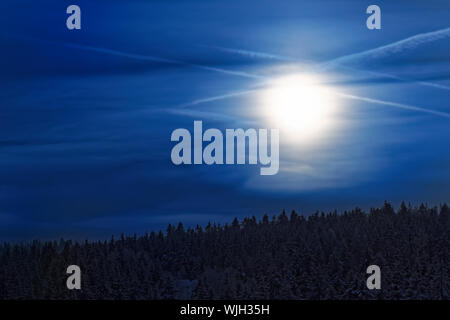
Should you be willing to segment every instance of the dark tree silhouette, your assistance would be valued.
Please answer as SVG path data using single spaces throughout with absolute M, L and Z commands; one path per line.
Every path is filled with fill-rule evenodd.
M 308 217 L 293 212 L 288 215 L 284 212 L 271 220 L 266 214 L 258 222 L 255 217 L 247 218 L 240 222 L 236 219 L 229 225 L 222 226 L 210 223 L 206 227 L 186 228 L 180 223 L 177 227 L 169 225 L 165 234 L 160 231 L 141 236 L 121 237 L 117 240 L 78 243 L 68 240 L 49 242 L 34 241 L 26 244 L 3 243 L 0 247 L 0 299 L 450 299 L 450 210 L 445 204 L 438 208 L 428 208 L 424 205 L 414 208 L 403 203 L 397 211 L 387 202 L 382 208 L 372 209 L 367 214 L 358 209 L 347 212 L 316 213 Z M 66 286 L 66 267 L 73 263 L 82 268 L 82 290 L 68 290 Z M 366 286 L 366 268 L 373 263 L 381 267 L 381 290 L 368 290 Z

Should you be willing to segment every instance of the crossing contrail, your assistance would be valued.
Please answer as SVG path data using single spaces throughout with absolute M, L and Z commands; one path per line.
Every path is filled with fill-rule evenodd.
M 450 118 L 450 113 L 438 111 L 417 106 L 389 101 L 354 95 L 352 95 L 340 92 L 334 92 L 337 96 L 345 99 L 356 100 L 376 104 L 382 105 L 395 108 L 425 113 L 446 118 Z M 232 93 L 201 99 L 199 99 L 189 103 L 184 104 L 181 106 L 189 106 L 196 105 L 213 101 L 221 100 L 231 98 L 242 95 L 250 94 L 259 91 L 255 89 L 256 90 L 250 90 L 238 92 L 230 92 Z
M 236 76 L 262 80 L 269 80 L 270 78 L 266 76 L 262 76 L 250 73 L 240 71 L 236 71 L 213 67 L 190 63 L 178 60 L 169 59 L 153 56 L 136 54 L 104 48 L 64 42 L 65 43 L 56 43 L 64 46 L 84 50 L 118 56 L 126 58 L 145 61 L 149 61 L 187 66 L 209 71 Z M 349 99 L 357 100 L 399 108 L 420 112 L 427 113 L 443 117 L 450 118 L 450 114 L 410 105 L 387 101 L 352 95 L 341 93 L 336 93 L 341 97 Z M 181 105 L 182 106 L 186 106 L 199 104 L 212 101 L 224 99 L 255 92 L 257 90 L 245 90 L 247 91 L 232 92 L 227 94 L 195 100 L 195 101 Z M 422 39 L 419 43 L 424 43 Z
M 408 49 L 413 49 L 423 44 L 432 42 L 443 39 L 450 38 L 450 28 L 446 28 L 439 30 L 415 35 L 402 40 L 397 41 L 387 45 L 368 50 L 339 57 L 325 62 L 319 63 L 308 60 L 300 60 L 280 55 L 263 52 L 216 46 L 207 46 L 221 51 L 237 54 L 254 58 L 268 59 L 287 62 L 314 63 L 313 69 L 323 71 L 332 68 L 339 67 L 356 71 L 362 71 L 375 76 L 384 77 L 405 82 L 412 82 L 421 85 L 446 90 L 450 90 L 450 86 L 448 86 L 432 82 L 420 81 L 390 74 L 381 72 L 376 72 L 348 66 L 361 60 L 364 61 L 387 56 L 401 52 Z
M 340 58 L 335 59 L 328 62 L 319 63 L 308 60 L 303 60 L 295 59 L 288 57 L 261 52 L 237 49 L 223 47 L 211 46 L 212 48 L 226 52 L 243 55 L 254 58 L 268 59 L 280 61 L 287 62 L 313 63 L 314 65 L 310 68 L 315 71 L 323 72 L 329 69 L 338 67 L 344 69 L 353 71 L 362 72 L 378 77 L 382 77 L 392 79 L 403 82 L 409 82 L 421 85 L 435 88 L 445 90 L 450 90 L 450 86 L 448 86 L 432 82 L 420 81 L 387 73 L 372 71 L 365 69 L 358 68 L 352 67 L 338 61 Z M 344 59 L 346 56 L 341 58 Z

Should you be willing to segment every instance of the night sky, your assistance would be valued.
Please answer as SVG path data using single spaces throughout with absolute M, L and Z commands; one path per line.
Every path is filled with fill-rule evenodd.
M 297 0 L 273 1 L 174 0 L 168 1 L 66 0 L 2 0 L 0 6 L 0 240 L 15 240 L 73 238 L 103 239 L 119 233 L 139 233 L 166 228 L 167 224 L 204 225 L 208 222 L 229 223 L 236 217 L 271 215 L 285 210 L 309 214 L 317 210 L 345 210 L 356 206 L 366 209 L 390 201 L 396 206 L 402 201 L 437 205 L 450 200 L 450 6 L 449 0 L 405 1 L 377 1 L 382 13 L 382 30 L 368 30 L 366 25 L 368 1 Z M 173 165 L 170 158 L 172 130 L 185 127 L 192 132 L 194 120 L 202 120 L 204 128 L 273 128 L 272 118 L 263 111 L 268 91 L 279 78 L 305 73 L 317 77 L 322 85 L 333 90 L 333 112 L 319 135 L 280 130 L 280 169 L 277 175 L 261 176 L 257 165 Z M 80 5 L 82 13 L 82 30 L 66 29 L 66 7 L 72 4 Z

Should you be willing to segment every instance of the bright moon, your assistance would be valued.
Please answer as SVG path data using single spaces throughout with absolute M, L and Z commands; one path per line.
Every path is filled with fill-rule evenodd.
M 328 129 L 332 126 L 332 118 L 336 108 L 336 100 L 331 88 L 321 84 L 320 78 L 310 75 L 291 75 L 276 79 L 264 93 L 262 97 L 262 101 L 265 115 L 269 120 L 272 126 L 296 141 L 311 142 L 317 138 Z

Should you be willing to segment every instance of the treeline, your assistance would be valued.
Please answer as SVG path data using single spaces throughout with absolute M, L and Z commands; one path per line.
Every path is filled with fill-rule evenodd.
M 154 232 L 141 236 L 121 237 L 107 241 L 78 243 L 67 240 L 48 242 L 35 241 L 25 244 L 1 244 L 0 249 L 0 299 L 450 299 L 450 211 L 447 205 L 436 208 L 406 206 L 404 202 L 397 211 L 386 202 L 382 208 L 372 209 L 367 213 L 357 209 L 347 212 L 316 213 L 307 217 L 293 213 L 270 218 L 266 215 L 259 221 L 254 217 L 223 226 L 210 224 L 204 228 L 200 227 L 185 229 L 181 223 L 175 227 L 170 225 L 165 232 Z M 82 290 L 68 290 L 66 286 L 66 268 L 74 263 L 82 269 Z M 374 264 L 381 267 L 381 290 L 368 290 L 366 286 L 366 268 Z

